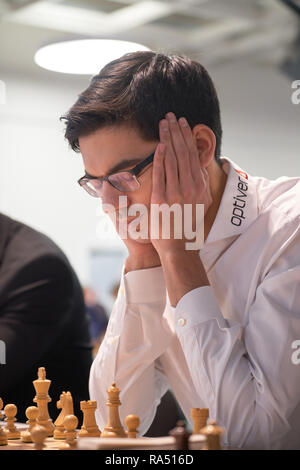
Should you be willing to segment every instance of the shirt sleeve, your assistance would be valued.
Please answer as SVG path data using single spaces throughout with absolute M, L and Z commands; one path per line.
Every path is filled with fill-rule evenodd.
M 91 399 L 97 401 L 96 421 L 102 431 L 106 425 L 108 417 L 107 396 L 107 389 L 115 382 L 120 391 L 120 400 L 122 404 L 119 409 L 120 417 L 123 423 L 128 414 L 135 414 L 140 418 L 139 434 L 142 435 L 147 432 L 155 416 L 156 409 L 169 386 L 167 378 L 162 369 L 159 358 L 168 347 L 172 339 L 172 332 L 164 315 L 166 300 L 166 287 L 161 267 L 151 268 L 124 273 L 123 267 L 119 291 L 110 316 L 106 333 L 91 368 L 89 386 Z
M 248 322 L 245 326 L 224 318 L 218 304 L 212 286 L 205 286 L 194 289 L 183 296 L 173 310 L 177 334 L 184 352 L 194 384 L 210 411 L 210 416 L 225 427 L 224 444 L 236 447 L 265 449 L 280 448 L 282 438 L 290 431 L 289 419 L 299 402 L 300 378 L 300 366 L 292 358 L 295 346 L 300 338 L 300 300 L 300 248 L 298 227 L 283 250 L 281 247 L 274 265 L 257 288 L 255 299 L 248 311 Z

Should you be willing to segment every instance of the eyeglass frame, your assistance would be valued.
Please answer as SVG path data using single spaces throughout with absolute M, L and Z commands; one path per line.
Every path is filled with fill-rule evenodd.
M 96 180 L 102 182 L 107 181 L 112 186 L 119 191 L 123 192 L 117 188 L 109 181 L 109 177 L 113 176 L 119 173 L 125 173 L 123 172 L 131 173 L 136 179 L 140 186 L 140 183 L 137 178 L 137 177 L 141 172 L 148 164 L 152 163 L 154 159 L 155 151 L 154 152 L 144 159 L 131 169 L 127 170 L 121 170 L 119 171 L 103 177 L 95 177 L 87 174 L 83 176 L 78 180 L 78 184 L 82 187 L 84 188 L 83 183 L 87 182 L 85 181 Z M 126 192 L 128 191 L 123 191 Z M 96 197 L 98 196 L 93 196 Z

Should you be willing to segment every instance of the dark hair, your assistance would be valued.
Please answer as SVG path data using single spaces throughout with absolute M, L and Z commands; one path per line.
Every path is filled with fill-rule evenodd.
M 150 51 L 139 51 L 133 53 L 129 53 L 109 63 L 96 75 L 92 79 L 87 89 L 81 93 L 75 103 L 66 114 L 59 119 L 66 121 L 65 137 L 74 151 L 80 151 L 78 140 L 79 136 L 88 135 L 102 127 L 109 125 L 126 123 L 137 130 L 142 138 L 148 141 L 159 140 L 159 134 L 158 125 L 160 120 L 164 118 L 166 113 L 170 111 L 174 112 L 177 118 L 185 116 L 192 128 L 197 124 L 205 124 L 213 131 L 216 137 L 215 159 L 221 165 L 219 158 L 220 154 L 222 133 L 219 104 L 217 94 L 213 83 L 205 68 L 199 63 L 185 56 L 179 55 L 167 55 Z

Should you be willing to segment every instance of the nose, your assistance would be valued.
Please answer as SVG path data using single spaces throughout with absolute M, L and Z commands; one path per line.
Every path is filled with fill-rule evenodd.
M 101 198 L 102 204 L 103 206 L 107 206 L 107 208 L 103 207 L 104 212 L 108 213 L 109 211 L 109 206 L 112 206 L 116 208 L 118 207 L 117 205 L 119 193 L 119 191 L 115 188 L 109 183 L 109 182 L 105 181 L 102 183 L 101 194 Z
M 103 211 L 108 215 L 113 212 L 117 212 L 123 207 L 127 207 L 127 198 L 126 194 L 118 190 L 111 185 L 108 181 L 104 181 L 102 185 L 101 198 Z

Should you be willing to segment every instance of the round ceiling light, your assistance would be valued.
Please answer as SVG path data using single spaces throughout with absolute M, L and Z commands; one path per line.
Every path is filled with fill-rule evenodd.
M 147 47 L 136 43 L 117 40 L 95 39 L 84 39 L 82 40 L 76 40 L 60 42 L 45 46 L 37 51 L 34 57 L 36 64 L 45 69 L 57 72 L 73 74 L 96 75 L 108 63 L 118 58 L 127 53 L 139 51 L 146 51 L 151 50 Z

